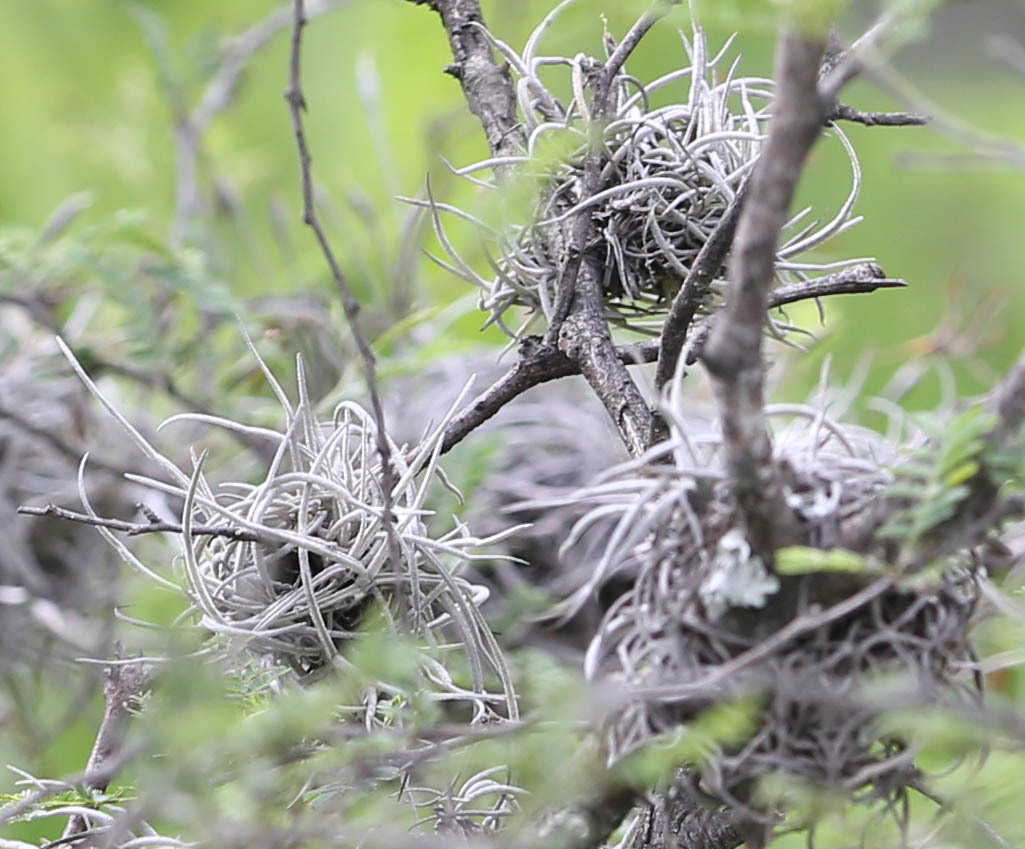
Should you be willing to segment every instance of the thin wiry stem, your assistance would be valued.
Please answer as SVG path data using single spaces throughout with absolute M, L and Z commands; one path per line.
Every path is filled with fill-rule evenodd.
M 293 10 L 293 24 L 291 44 L 289 85 L 285 96 L 288 103 L 299 157 L 304 222 L 312 229 L 340 293 L 343 309 L 363 363 L 376 429 L 376 447 L 381 460 L 381 484 L 383 503 L 383 521 L 387 532 L 389 553 L 396 568 L 401 561 L 400 545 L 394 526 L 394 490 L 397 480 L 388 439 L 384 412 L 380 397 L 374 354 L 359 322 L 360 305 L 353 293 L 337 259 L 319 219 L 315 206 L 312 173 L 312 161 L 305 133 L 302 114 L 306 106 L 301 84 L 301 59 L 302 33 L 306 23 L 304 0 L 295 0 Z
M 19 506 L 17 510 L 19 514 L 41 517 L 51 517 L 109 529 L 125 533 L 130 536 L 135 536 L 152 533 L 184 533 L 180 523 L 162 521 L 132 522 L 80 513 L 52 504 L 42 507 Z M 243 528 L 218 526 L 198 525 L 191 528 L 191 535 L 221 537 L 235 541 L 270 542 L 269 538 Z

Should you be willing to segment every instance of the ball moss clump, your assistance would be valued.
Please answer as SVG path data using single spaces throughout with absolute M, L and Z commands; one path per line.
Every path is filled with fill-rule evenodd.
M 621 68 L 612 82 L 608 115 L 593 115 L 594 86 L 603 63 L 581 53 L 571 58 L 538 53 L 542 38 L 565 4 L 544 19 L 520 53 L 482 30 L 508 63 L 514 77 L 526 146 L 520 155 L 492 158 L 455 170 L 459 174 L 513 202 L 497 204 L 505 210 L 500 227 L 486 224 L 469 211 L 428 199 L 438 240 L 449 256 L 439 263 L 481 289 L 479 308 L 515 339 L 532 328 L 538 315 L 551 322 L 560 282 L 571 258 L 573 222 L 582 214 L 589 215 L 595 239 L 581 248 L 601 270 L 606 315 L 612 323 L 654 335 L 703 246 L 733 206 L 761 151 L 775 96 L 772 79 L 738 75 L 739 58 L 726 65 L 729 44 L 710 56 L 705 33 L 695 21 L 692 34 L 679 33 L 688 64 L 644 83 Z M 851 215 L 861 181 L 856 155 L 843 132 L 833 124 L 829 130 L 841 143 L 853 167 L 853 188 L 831 217 L 805 208 L 787 226 L 778 253 L 777 274 L 781 283 L 807 280 L 809 271 L 842 266 L 859 260 L 819 263 L 802 256 L 858 221 Z M 490 273 L 481 274 L 462 256 L 443 227 L 441 211 L 475 223 Z M 586 190 L 585 163 L 594 152 L 601 158 L 598 189 Z M 711 308 L 725 284 L 721 268 L 705 299 Z M 473 175 L 491 170 L 499 176 L 494 183 Z M 513 306 L 523 308 L 512 323 L 507 316 Z M 564 90 L 573 94 L 567 104 L 556 92 Z M 606 51 L 614 49 L 614 43 L 606 34 Z
M 108 529 L 100 529 L 127 559 L 151 577 L 186 594 L 192 617 L 222 645 L 238 646 L 307 682 L 347 662 L 346 645 L 365 631 L 365 614 L 373 605 L 391 631 L 417 638 L 421 685 L 442 700 L 470 703 L 473 719 L 516 716 L 515 698 L 503 655 L 480 610 L 488 591 L 460 574 L 465 563 L 484 556 L 473 551 L 495 540 L 473 538 L 463 524 L 442 535 L 428 531 L 425 498 L 430 482 L 439 477 L 438 458 L 447 415 L 417 445 L 400 446 L 385 436 L 394 470 L 388 497 L 376 419 L 355 401 L 338 403 L 329 419 L 320 421 L 307 391 L 301 356 L 298 360 L 298 401 L 293 403 L 261 360 L 261 367 L 284 411 L 285 426 L 279 431 L 199 414 L 176 415 L 165 426 L 185 419 L 226 427 L 271 441 L 277 448 L 260 481 L 232 480 L 229 469 L 216 486 L 207 477 L 205 456 L 193 456 L 192 468 L 185 472 L 156 450 L 111 406 L 77 363 L 77 371 L 162 473 L 162 478 L 131 476 L 138 483 L 180 500 L 181 578 L 168 579 L 138 560 Z M 463 653 L 462 661 L 452 661 L 454 649 Z M 378 682 L 387 694 L 389 682 Z M 81 496 L 91 512 L 84 488 Z
M 875 541 L 857 552 L 845 548 L 868 523 L 878 528 L 881 506 L 891 503 L 892 468 L 902 455 L 879 434 L 833 421 L 821 409 L 787 404 L 768 412 L 797 417 L 776 438 L 774 461 L 799 528 L 800 545 L 780 550 L 768 565 L 748 545 L 721 465 L 721 438 L 714 424 L 703 432 L 676 423 L 662 453 L 641 467 L 635 461 L 617 478 L 594 490 L 606 517 L 619 494 L 620 524 L 588 590 L 623 570 L 636 576 L 630 589 L 611 606 L 587 653 L 586 674 L 621 695 L 607 720 L 605 741 L 613 761 L 650 744 L 682 732 L 710 706 L 741 702 L 751 707 L 751 726 L 737 739 L 711 744 L 699 768 L 703 790 L 747 819 L 772 826 L 775 814 L 758 803 L 752 791 L 765 776 L 781 775 L 861 801 L 900 802 L 920 780 L 915 737 L 896 732 L 882 720 L 888 710 L 913 705 L 962 708 L 979 705 L 982 688 L 970 632 L 979 612 L 979 573 L 971 552 L 961 552 L 933 571 L 912 573 L 886 558 L 894 548 Z

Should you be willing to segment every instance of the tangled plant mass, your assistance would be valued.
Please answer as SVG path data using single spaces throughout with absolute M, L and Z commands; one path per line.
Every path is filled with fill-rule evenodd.
M 769 406 L 766 412 L 792 419 L 777 436 L 775 462 L 787 471 L 786 498 L 800 518 L 803 546 L 781 551 L 771 573 L 745 542 L 721 462 L 721 437 L 716 426 L 701 427 L 689 399 L 686 417 L 678 406 L 670 439 L 641 466 L 634 461 L 577 496 L 599 504 L 580 526 L 615 513 L 620 519 L 590 583 L 571 602 L 578 603 L 617 573 L 629 573 L 633 586 L 610 607 L 590 646 L 585 665 L 588 676 L 625 694 L 608 720 L 605 737 L 609 757 L 615 761 L 652 742 L 674 737 L 706 708 L 736 700 L 754 700 L 753 731 L 740 741 L 713 747 L 700 767 L 704 790 L 745 817 L 773 826 L 776 813 L 759 808 L 750 795 L 754 782 L 768 775 L 784 775 L 901 811 L 909 787 L 921 787 L 922 776 L 915 765 L 916 742 L 881 725 L 886 710 L 903 705 L 979 706 L 982 685 L 970 632 L 979 612 L 981 571 L 972 552 L 962 553 L 930 580 L 900 575 L 900 567 L 834 549 L 876 513 L 893 484 L 892 466 L 908 457 L 874 432 L 836 422 L 822 410 L 802 405 Z
M 541 22 L 520 53 L 482 29 L 513 71 L 521 119 L 528 134 L 528 148 L 522 155 L 492 158 L 454 170 L 477 184 L 499 192 L 503 186 L 472 176 L 487 169 L 510 174 L 533 188 L 535 199 L 531 220 L 494 229 L 464 210 L 429 199 L 436 234 L 451 262 L 431 258 L 481 289 L 479 305 L 509 336 L 522 337 L 539 313 L 551 323 L 560 277 L 567 262 L 570 221 L 588 210 L 598 239 L 585 249 L 600 254 L 607 320 L 636 331 L 658 336 L 664 315 L 706 241 L 730 209 L 759 157 L 772 111 L 774 82 L 769 78 L 737 76 L 739 56 L 728 66 L 724 63 L 733 39 L 710 57 L 705 33 L 695 21 L 692 36 L 679 32 L 690 63 L 645 84 L 621 69 L 612 83 L 614 105 L 606 122 L 591 115 L 588 94 L 603 63 L 581 53 L 572 58 L 538 54 L 542 37 L 569 2 L 562 3 Z M 809 219 L 813 209 L 804 209 L 790 220 L 778 250 L 777 275 L 780 283 L 806 281 L 809 271 L 841 268 L 864 259 L 819 263 L 801 257 L 859 221 L 852 213 L 862 179 L 854 149 L 840 128 L 833 124 L 830 130 L 842 144 L 853 170 L 853 188 L 830 220 Z M 444 230 L 439 210 L 473 221 L 480 230 L 483 248 L 494 276 L 488 280 L 463 259 Z M 553 66 L 567 71 L 574 98 L 566 106 L 540 76 Z M 596 143 L 602 153 L 600 188 L 589 196 L 584 189 L 584 161 Z M 528 319 L 514 330 L 505 317 L 512 306 L 527 308 Z M 655 100 L 675 97 L 683 89 L 687 99 L 658 106 Z M 606 33 L 605 48 L 610 54 L 616 44 Z M 721 289 L 724 280 L 715 281 L 709 299 Z M 781 336 L 787 327 L 775 323 L 772 329 Z
M 301 356 L 298 360 L 298 402 L 293 404 L 249 343 L 285 414 L 286 428 L 279 432 L 204 415 L 186 414 L 170 418 L 165 425 L 184 419 L 230 428 L 276 441 L 277 449 L 262 483 L 229 481 L 213 487 L 204 473 L 204 457 L 194 457 L 192 471 L 187 474 L 149 444 L 106 400 L 66 346 L 62 346 L 77 373 L 170 481 L 132 475 L 133 481 L 182 501 L 181 540 L 186 593 L 203 627 L 220 636 L 242 639 L 249 650 L 307 680 L 334 663 L 346 664 L 342 646 L 358 634 L 365 610 L 375 602 L 395 632 L 404 628 L 422 641 L 422 686 L 444 700 L 471 703 L 475 721 L 492 716 L 516 718 L 517 707 L 503 654 L 479 609 L 488 593 L 459 575 L 459 565 L 479 557 L 471 551 L 502 538 L 476 539 L 461 525 L 435 539 L 426 531 L 424 502 L 429 484 L 440 474 L 437 463 L 446 418 L 439 421 L 420 443 L 405 451 L 391 444 L 398 479 L 392 491 L 393 528 L 386 528 L 380 457 L 375 448 L 376 426 L 372 417 L 354 401 L 338 404 L 330 421 L 318 421 L 307 392 Z M 454 639 L 464 655 L 470 681 L 456 682 L 441 660 Z M 165 585 L 169 582 L 137 559 L 110 531 L 100 528 L 127 561 Z M 401 555 L 397 563 L 390 558 L 390 532 Z M 83 487 L 80 496 L 94 517 Z
M 982 672 L 970 637 L 988 581 L 980 550 L 992 527 L 916 564 L 908 552 L 968 499 L 967 481 L 987 468 L 985 430 L 966 426 L 940 462 L 911 462 L 927 441 L 897 442 L 840 421 L 829 403 L 764 405 L 762 348 L 742 380 L 759 385 L 746 410 L 720 391 L 716 408 L 700 395 L 684 398 L 686 373 L 680 368 L 639 406 L 656 418 L 629 447 L 635 458 L 611 469 L 625 447 L 609 445 L 608 421 L 569 392 L 504 411 L 509 435 L 467 478 L 489 467 L 467 515 L 490 535 L 476 538 L 462 522 L 439 529 L 431 489 L 449 485 L 438 457 L 525 389 L 518 385 L 492 410 L 488 392 L 528 372 L 529 388 L 578 369 L 615 420 L 630 403 L 609 404 L 580 350 L 605 342 L 624 370 L 631 352 L 658 350 L 658 366 L 678 357 L 648 342 L 616 349 L 604 321 L 637 332 L 670 336 L 669 306 L 720 229 L 738 213 L 776 108 L 773 80 L 740 76 L 727 44 L 712 56 L 700 25 L 680 37 L 690 65 L 643 84 L 612 61 L 618 45 L 606 33 L 605 58 L 545 56 L 539 46 L 568 0 L 544 18 L 518 52 L 476 22 L 467 23 L 508 63 L 525 141 L 522 150 L 454 170 L 510 211 L 506 189 L 529 191 L 529 218 L 494 228 L 456 206 L 424 200 L 447 258 L 435 260 L 481 289 L 480 306 L 515 341 L 542 322 L 567 327 L 565 309 L 587 307 L 601 327 L 578 346 L 528 340 L 515 367 L 464 408 L 468 388 L 442 410 L 438 384 L 463 383 L 471 364 L 465 353 L 435 381 L 417 358 L 416 386 L 392 391 L 386 433 L 372 350 L 354 318 L 359 309 L 329 249 L 325 250 L 362 352 L 375 414 L 348 400 L 320 419 L 300 356 L 293 400 L 246 340 L 284 414 L 280 430 L 194 413 L 168 419 L 226 428 L 274 447 L 259 478 L 210 481 L 205 453 L 184 469 L 155 448 L 109 401 L 61 341 L 76 372 L 161 474 L 127 478 L 171 503 L 181 519 L 118 531 L 175 531 L 180 539 L 179 575 L 170 579 L 117 539 L 89 502 L 82 463 L 78 490 L 90 520 L 128 563 L 190 603 L 184 616 L 212 636 L 204 650 L 229 654 L 237 672 L 239 646 L 258 667 L 306 686 L 339 669 L 359 685 L 358 706 L 334 705 L 327 722 L 354 737 L 379 731 L 395 748 L 379 761 L 345 763 L 335 780 L 311 773 L 301 791 L 324 795 L 387 785 L 416 811 L 410 828 L 469 836 L 497 830 L 524 805 L 531 765 L 502 749 L 469 749 L 492 732 L 524 742 L 539 724 L 566 727 L 596 776 L 576 822 L 573 805 L 539 817 L 541 841 L 516 837 L 525 845 L 547 845 L 546 823 L 567 820 L 588 849 L 605 844 L 620 827 L 620 846 L 670 846 L 643 824 L 670 775 L 625 780 L 631 756 L 669 748 L 674 769 L 700 778 L 697 812 L 770 833 L 788 804 L 762 790 L 778 775 L 904 816 L 910 789 L 922 790 L 916 735 L 886 727 L 894 706 L 979 708 Z M 819 263 L 803 256 L 852 225 L 861 172 L 848 138 L 829 123 L 852 167 L 853 187 L 830 217 L 804 210 L 785 224 L 775 258 L 767 238 L 763 279 L 782 304 L 814 295 L 779 289 L 830 268 L 883 282 L 882 269 L 861 259 Z M 569 721 L 551 715 L 524 673 L 525 723 L 503 649 L 537 643 L 552 657 L 582 659 L 594 705 Z M 747 413 L 758 436 L 780 421 L 753 476 L 779 507 L 780 534 L 758 540 L 729 431 Z M 370 611 L 377 610 L 389 637 L 412 637 L 415 673 L 367 679 L 351 649 L 371 631 Z M 565 640 L 539 633 L 515 591 L 526 586 L 562 597 L 554 613 L 575 621 Z M 707 710 L 740 705 L 749 713 L 741 727 L 678 755 L 672 744 L 689 735 Z M 318 229 L 300 113 L 299 50 L 303 6 L 296 5 L 291 103 L 299 141 L 308 224 Z M 461 255 L 443 225 L 443 213 L 468 221 L 480 234 L 491 277 L 483 276 Z M 709 317 L 727 296 L 725 245 L 698 300 L 699 316 Z M 601 296 L 586 302 L 565 270 L 586 251 L 601 274 Z M 466 409 L 488 411 L 449 444 L 445 431 Z M 692 313 L 678 330 L 692 350 L 713 322 L 695 325 Z M 400 710 L 421 700 L 445 706 L 427 718 Z M 760 305 L 745 338 L 763 344 Z M 504 540 L 505 563 L 475 550 Z M 608 65 L 615 65 L 606 105 L 598 93 Z M 768 331 L 783 339 L 787 320 L 766 316 Z M 530 532 L 510 526 L 509 512 L 535 522 Z M 442 756 L 467 746 L 461 765 Z M 716 390 L 726 382 L 706 357 Z M 818 112 L 807 121 L 813 136 L 822 126 Z M 502 597 L 484 615 L 489 592 Z M 556 93 L 560 73 L 569 102 Z

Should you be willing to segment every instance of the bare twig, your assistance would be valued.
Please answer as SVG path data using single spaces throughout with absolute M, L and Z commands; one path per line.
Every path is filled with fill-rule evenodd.
M 290 63 L 290 81 L 284 97 L 288 103 L 299 157 L 304 222 L 312 229 L 337 286 L 345 315 L 363 363 L 376 429 L 376 446 L 381 462 L 380 484 L 382 496 L 382 520 L 387 533 L 389 556 L 397 570 L 402 562 L 400 545 L 394 525 L 394 490 L 397 479 L 387 435 L 385 416 L 380 397 L 374 353 L 359 323 L 360 305 L 350 287 L 321 224 L 315 207 L 310 153 L 303 124 L 302 113 L 306 106 L 301 85 L 301 58 L 302 34 L 306 21 L 304 0 L 295 0 L 294 7 Z
M 853 43 L 849 49 L 844 50 L 832 32 L 825 55 L 827 61 L 820 66 L 818 91 L 821 103 L 826 110 L 834 105 L 841 90 L 864 70 L 864 57 L 873 51 L 885 34 L 893 27 L 897 20 L 898 10 L 894 9 L 883 14 L 876 23 Z
M 831 34 L 819 72 L 818 94 L 827 122 L 846 120 L 869 126 L 918 126 L 927 124 L 932 120 L 929 115 L 915 112 L 865 112 L 837 101 L 838 94 L 848 83 L 865 70 L 865 56 L 871 53 L 885 33 L 895 24 L 897 12 L 891 11 L 886 13 L 848 49 L 844 49 L 836 36 L 835 32 Z
M 603 109 L 607 108 L 613 82 L 629 56 L 633 53 L 640 41 L 655 24 L 666 15 L 670 6 L 679 5 L 682 0 L 657 0 L 650 9 L 643 13 L 616 47 L 612 54 L 602 68 L 595 86 L 595 102 Z
M 88 762 L 82 784 L 89 790 L 103 792 L 115 774 L 104 770 L 105 765 L 115 762 L 123 747 L 126 728 L 134 704 L 145 689 L 150 670 L 143 664 L 122 664 L 112 663 L 104 669 L 104 714 Z M 69 818 L 62 840 L 85 831 L 89 825 L 81 815 L 74 815 Z M 122 659 L 122 648 L 118 645 L 118 659 Z
M 881 288 L 901 288 L 907 285 L 905 280 L 894 278 L 887 278 L 881 268 L 875 263 L 861 263 L 821 277 L 803 282 L 779 287 L 773 290 L 769 298 L 769 307 L 773 308 L 809 299 L 841 294 L 853 294 L 873 292 Z
M 21 506 L 16 510 L 18 514 L 40 517 L 53 517 L 122 532 L 130 536 L 154 533 L 182 533 L 182 526 L 178 523 L 162 521 L 134 522 L 90 515 L 66 509 L 53 504 L 49 504 L 44 507 Z M 268 540 L 253 531 L 233 527 L 200 525 L 191 527 L 191 535 L 221 537 L 235 541 L 263 542 Z
M 749 183 L 747 199 L 740 218 L 726 305 L 713 327 L 702 356 L 715 385 L 723 427 L 725 451 L 737 501 L 745 521 L 748 539 L 754 550 L 771 563 L 773 550 L 794 536 L 794 518 L 786 506 L 776 472 L 763 407 L 762 329 L 774 275 L 777 246 L 807 153 L 819 134 L 823 114 L 817 91 L 818 74 L 826 40 L 787 29 L 782 35 L 777 64 L 777 97 L 765 147 Z
M 864 112 L 848 105 L 837 103 L 826 115 L 828 121 L 844 120 L 858 123 L 868 126 L 921 126 L 930 123 L 931 117 L 922 113 L 906 112 Z

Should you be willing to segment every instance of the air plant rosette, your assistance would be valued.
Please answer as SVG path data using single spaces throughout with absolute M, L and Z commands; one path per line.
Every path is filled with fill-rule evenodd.
M 899 812 L 909 789 L 922 786 L 914 737 L 887 730 L 884 714 L 890 709 L 916 707 L 978 708 L 982 686 L 970 634 L 979 610 L 979 573 L 971 551 L 961 553 L 934 574 L 906 575 L 885 560 L 886 545 L 872 546 L 866 557 L 838 548 L 872 520 L 893 490 L 893 465 L 908 458 L 875 432 L 836 422 L 821 409 L 803 405 L 777 405 L 766 412 L 792 420 L 776 438 L 775 461 L 785 482 L 786 500 L 799 519 L 803 546 L 780 550 L 773 570 L 752 554 L 731 499 L 721 461 L 721 437 L 715 425 L 702 430 L 675 418 L 672 440 L 579 494 L 598 503 L 595 514 L 618 513 L 620 520 L 591 582 L 563 606 L 564 613 L 618 572 L 635 574 L 634 585 L 611 606 L 587 653 L 586 673 L 618 695 L 604 731 L 608 755 L 614 762 L 651 743 L 686 735 L 688 723 L 710 706 L 736 701 L 755 705 L 752 730 L 739 741 L 712 745 L 700 766 L 702 790 L 746 818 L 772 826 L 778 820 L 751 795 L 760 778 L 777 774 Z
M 770 78 L 737 76 L 739 57 L 725 65 L 732 40 L 710 57 L 705 34 L 695 20 L 691 37 L 679 32 L 690 64 L 645 83 L 621 69 L 612 82 L 610 113 L 605 121 L 590 114 L 593 85 L 602 63 L 581 53 L 572 58 L 539 54 L 541 40 L 569 0 L 549 14 L 529 37 L 522 53 L 480 28 L 507 62 L 515 80 L 519 113 L 527 141 L 522 155 L 495 157 L 453 170 L 492 193 L 528 185 L 534 201 L 530 218 L 492 227 L 468 211 L 435 201 L 428 187 L 428 201 L 414 201 L 431 209 L 436 236 L 449 259 L 431 258 L 480 289 L 479 307 L 510 336 L 519 338 L 534 326 L 539 315 L 551 322 L 560 280 L 569 257 L 572 223 L 578 214 L 590 214 L 596 239 L 585 247 L 604 271 L 603 288 L 608 321 L 642 333 L 658 335 L 661 322 L 703 245 L 729 210 L 758 159 L 773 106 L 774 84 Z M 841 268 L 865 259 L 816 262 L 802 256 L 861 220 L 851 214 L 862 179 L 855 152 L 844 133 L 834 123 L 829 131 L 843 145 L 853 172 L 853 187 L 834 215 L 823 221 L 808 207 L 788 222 L 778 251 L 777 276 L 780 284 L 807 281 L 809 272 Z M 444 228 L 442 211 L 475 224 L 492 276 L 481 275 L 460 253 Z M 597 144 L 602 163 L 599 191 L 584 195 L 584 161 Z M 540 76 L 562 69 L 573 96 L 567 106 Z M 703 311 L 712 310 L 725 284 L 720 273 L 712 285 Z M 527 318 L 517 328 L 510 325 L 507 314 L 512 307 L 525 308 Z M 606 33 L 606 60 L 616 44 Z M 788 328 L 777 322 L 770 328 L 781 337 Z M 495 182 L 474 175 L 494 170 Z
M 184 593 L 191 604 L 185 615 L 217 638 L 215 645 L 244 646 L 249 655 L 291 671 L 301 681 L 310 681 L 336 666 L 346 667 L 345 646 L 362 632 L 366 610 L 375 605 L 391 630 L 417 638 L 418 687 L 438 701 L 470 705 L 473 721 L 516 717 L 517 709 L 509 673 L 501 651 L 480 610 L 488 592 L 459 573 L 466 563 L 484 555 L 473 552 L 497 540 L 475 538 L 459 523 L 449 533 L 432 536 L 427 529 L 424 502 L 430 482 L 442 475 L 437 464 L 447 415 L 417 444 L 408 448 L 389 441 L 395 477 L 391 493 L 391 525 L 386 524 L 386 498 L 375 418 L 354 401 L 337 404 L 329 421 L 319 421 L 306 388 L 302 359 L 298 357 L 298 400 L 294 404 L 248 342 L 284 412 L 285 428 L 279 431 L 207 415 L 185 414 L 169 418 L 163 426 L 186 420 L 230 429 L 277 444 L 274 456 L 261 482 L 225 481 L 215 486 L 206 478 L 205 456 L 193 454 L 192 469 L 185 472 L 154 448 L 105 398 L 65 345 L 63 349 L 79 375 L 165 479 L 128 474 L 130 480 L 180 502 L 182 583 L 165 577 L 139 559 L 109 528 L 98 528 L 126 562 L 167 588 Z M 411 694 L 383 680 L 376 689 L 387 698 Z M 80 474 L 80 495 L 87 512 L 95 517 Z M 376 692 L 367 705 L 366 725 L 373 726 Z

